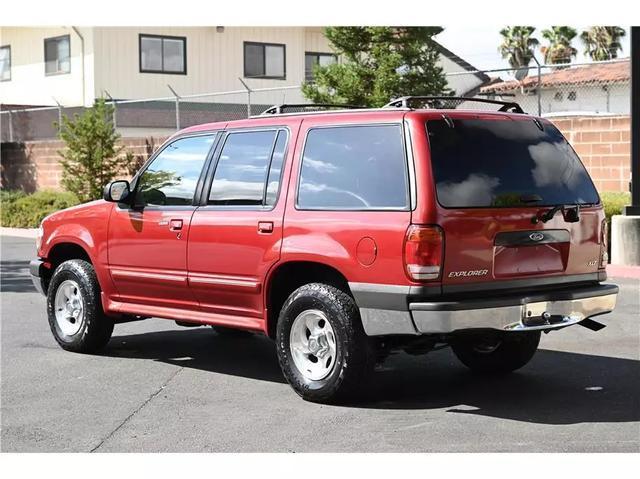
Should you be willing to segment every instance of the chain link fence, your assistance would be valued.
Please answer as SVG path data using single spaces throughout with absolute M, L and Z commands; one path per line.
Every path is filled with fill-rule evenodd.
M 462 93 L 466 97 L 492 99 L 516 102 L 528 113 L 544 116 L 565 115 L 630 115 L 630 63 L 628 59 L 614 61 L 583 64 L 533 66 L 517 70 L 507 69 L 455 72 L 446 75 L 450 85 L 476 85 L 479 72 L 491 80 Z M 243 89 L 232 91 L 182 96 L 169 87 L 172 95 L 162 98 L 131 100 L 107 100 L 114 106 L 113 121 L 121 135 L 125 137 L 167 136 L 182 128 L 208 122 L 236 120 L 259 114 L 272 105 L 286 103 L 307 103 L 299 86 L 252 89 L 243 84 Z M 62 106 L 39 108 L 7 109 L 0 104 L 0 141 L 5 142 L 18 142 L 58 138 L 57 125 L 64 115 L 70 117 L 83 111 L 83 107 L 68 107 Z M 487 104 L 457 101 L 443 106 L 452 108 L 486 110 Z
M 253 89 L 180 96 L 176 91 L 172 97 L 132 100 L 107 100 L 113 107 L 113 122 L 120 134 L 125 137 L 167 136 L 180 129 L 199 124 L 220 121 L 236 120 L 259 114 L 266 109 L 276 103 L 297 103 L 304 102 L 299 85 L 276 88 Z M 53 139 L 58 137 L 58 126 L 64 116 L 71 117 L 84 111 L 83 107 L 66 107 L 60 105 L 53 107 L 10 109 L 0 106 L 0 138 L 2 142 L 18 142 Z

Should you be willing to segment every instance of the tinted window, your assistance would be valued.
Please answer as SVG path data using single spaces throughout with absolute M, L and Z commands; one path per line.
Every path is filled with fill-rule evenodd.
M 178 139 L 166 147 L 162 151 L 152 162 L 139 179 L 137 199 L 147 205 L 191 205 L 194 197 L 196 186 L 206 159 L 215 137 L 210 135 L 197 137 Z
M 70 35 L 60 37 L 44 39 L 45 53 L 45 73 L 48 74 L 66 73 L 70 72 Z
M 407 167 L 402 138 L 402 131 L 400 125 L 377 125 L 313 129 L 308 132 L 302 164 L 298 201 L 299 207 L 317 209 L 370 209 L 403 208 L 407 206 Z
M 573 204 L 577 203 L 586 204 L 599 202 L 597 193 L 584 167 L 561 133 L 552 124 L 544 123 L 542 131 L 533 120 L 461 120 L 455 119 L 451 128 L 444 120 L 432 120 L 427 122 L 431 152 L 432 164 L 436 185 L 438 200 L 444 207 L 474 207 Z
M 284 163 L 287 135 L 285 131 L 279 131 L 272 158 L 267 182 L 266 199 L 265 204 L 271 206 L 276 203 L 279 186 L 281 180 L 282 168 Z
M 274 131 L 257 131 L 232 133 L 228 135 L 218 161 L 215 172 L 208 203 L 214 205 L 254 205 L 273 204 L 278 190 L 286 140 L 286 133 Z M 268 181 L 269 187 L 265 196 L 265 186 Z

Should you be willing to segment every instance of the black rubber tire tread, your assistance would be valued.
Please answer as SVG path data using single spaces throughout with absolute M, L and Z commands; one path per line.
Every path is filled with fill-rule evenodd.
M 471 335 L 452 342 L 451 346 L 455 355 L 462 363 L 473 371 L 485 374 L 505 374 L 516 370 L 526 365 L 533 357 L 538 347 L 540 339 L 540 331 L 532 331 L 528 332 L 510 332 L 500 335 L 501 343 L 493 352 L 480 352 L 474 349 L 474 344 L 476 344 L 479 338 Z
M 375 364 L 375 352 L 371 342 L 363 330 L 358 309 L 354 300 L 351 296 L 336 287 L 321 283 L 310 283 L 297 288 L 287 299 L 281 310 L 278 321 L 276 335 L 277 354 L 280 366 L 287 381 L 296 392 L 305 400 L 322 403 L 335 403 L 355 398 L 364 391 Z M 294 364 L 289 348 L 291 327 L 296 317 L 302 312 L 309 309 L 319 309 L 327 315 L 336 337 L 337 352 L 334 368 L 327 378 L 317 381 L 309 380 L 302 375 Z
M 108 342 L 112 334 L 114 326 L 113 319 L 104 314 L 101 301 L 100 288 L 93 266 L 87 260 L 73 259 L 64 262 L 57 267 L 52 276 L 47 294 L 47 309 L 49 325 L 54 337 L 60 346 L 65 350 L 82 353 L 95 353 L 102 349 Z M 75 280 L 79 286 L 84 305 L 84 321 L 80 330 L 74 336 L 66 336 L 58 329 L 55 317 L 54 304 L 56 290 L 61 283 L 68 279 Z
M 221 326 L 211 326 L 214 331 L 219 335 L 224 337 L 237 338 L 244 338 L 253 336 L 255 334 L 251 331 L 234 328 L 232 328 Z

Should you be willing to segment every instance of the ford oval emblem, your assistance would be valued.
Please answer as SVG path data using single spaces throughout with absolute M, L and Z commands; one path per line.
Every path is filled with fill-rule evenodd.
M 534 232 L 529 235 L 529 238 L 533 241 L 537 242 L 542 240 L 544 239 L 544 235 L 543 234 L 538 232 Z

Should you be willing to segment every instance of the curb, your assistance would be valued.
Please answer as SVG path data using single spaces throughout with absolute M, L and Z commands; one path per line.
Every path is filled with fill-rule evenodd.
M 18 228 L 0 227 L 0 236 L 9 236 L 35 239 L 37 235 L 37 228 Z

